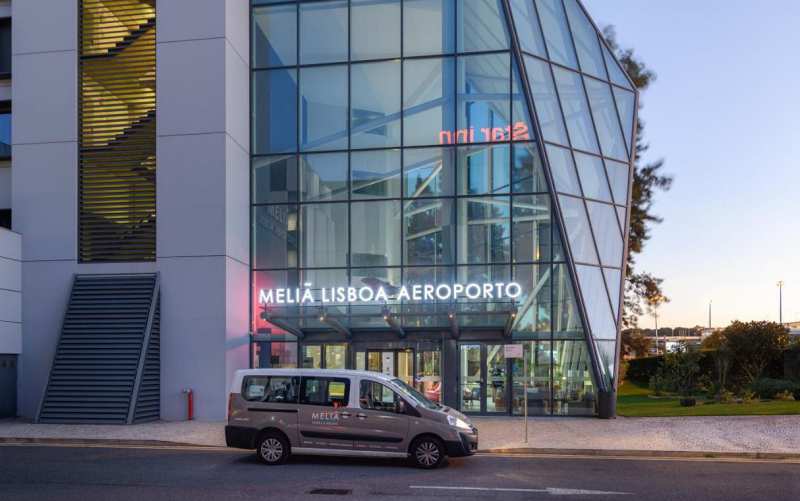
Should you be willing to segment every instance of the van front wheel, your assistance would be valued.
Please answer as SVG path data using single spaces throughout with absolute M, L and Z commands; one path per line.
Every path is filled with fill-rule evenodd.
M 278 434 L 269 433 L 262 436 L 258 443 L 258 447 L 256 451 L 257 455 L 262 462 L 269 465 L 276 465 L 283 464 L 289 456 L 289 445 L 286 439 Z
M 445 457 L 445 452 L 443 444 L 440 440 L 434 437 L 428 437 L 424 436 L 415 440 L 411 448 L 411 459 L 415 466 L 426 469 L 432 469 L 441 465 Z

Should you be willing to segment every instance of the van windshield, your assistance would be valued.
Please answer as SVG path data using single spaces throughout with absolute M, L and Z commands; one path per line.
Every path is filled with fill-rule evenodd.
M 392 382 L 406 391 L 406 393 L 424 407 L 428 409 L 435 410 L 440 408 L 441 406 L 433 402 L 427 398 L 420 392 L 402 380 L 396 378 L 392 380 Z

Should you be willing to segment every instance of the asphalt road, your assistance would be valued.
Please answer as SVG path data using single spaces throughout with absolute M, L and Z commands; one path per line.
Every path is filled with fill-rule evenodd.
M 398 461 L 309 457 L 292 459 L 284 466 L 268 467 L 257 462 L 254 455 L 245 451 L 174 448 L 170 449 L 0 445 L 0 500 L 92 499 L 151 501 L 163 499 L 200 500 L 240 499 L 380 500 L 500 499 L 632 499 L 693 501 L 703 499 L 734 500 L 745 499 L 778 501 L 800 499 L 800 464 L 741 461 L 535 457 L 517 457 L 486 455 L 450 460 L 448 467 L 432 471 L 413 469 Z M 315 489 L 331 490 L 314 494 Z

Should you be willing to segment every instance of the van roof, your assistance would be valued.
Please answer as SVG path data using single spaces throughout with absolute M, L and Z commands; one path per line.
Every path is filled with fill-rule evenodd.
M 370 371 L 337 369 L 321 369 L 301 368 L 297 369 L 289 368 L 267 368 L 263 369 L 245 369 L 237 370 L 234 379 L 239 381 L 240 386 L 241 380 L 244 376 L 260 375 L 288 375 L 329 377 L 343 376 L 368 376 L 375 379 L 386 381 L 390 381 L 397 378 L 393 376 L 388 376 L 382 373 Z

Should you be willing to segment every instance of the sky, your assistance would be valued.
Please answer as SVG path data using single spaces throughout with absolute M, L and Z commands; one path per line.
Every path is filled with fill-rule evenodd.
M 653 230 L 651 239 L 637 260 L 636 268 L 664 278 L 663 289 L 671 301 L 659 309 L 659 327 L 707 325 L 710 300 L 713 327 L 725 326 L 734 320 L 779 320 L 778 280 L 783 280 L 783 321 L 800 321 L 800 84 L 800 29 L 800 2 L 793 0 L 759 2 L 752 0 L 582 0 L 599 26 L 615 25 L 620 46 L 632 49 L 658 75 L 655 83 L 642 94 L 640 116 L 646 123 L 645 137 L 651 147 L 644 161 L 665 160 L 664 172 L 675 176 L 672 190 L 658 195 L 653 211 L 665 220 Z M 640 318 L 641 327 L 653 327 L 653 317 Z

